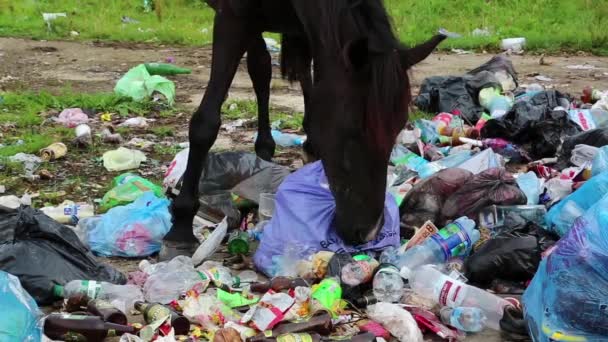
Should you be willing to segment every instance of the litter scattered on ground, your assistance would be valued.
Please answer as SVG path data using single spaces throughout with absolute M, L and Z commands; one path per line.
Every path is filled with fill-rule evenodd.
M 154 260 L 171 225 L 171 201 L 180 192 L 190 150 L 183 144 L 148 135 L 136 137 L 124 132 L 144 130 L 155 124 L 143 117 L 129 118 L 119 125 L 129 142 L 93 161 L 113 173 L 95 203 L 70 198 L 68 190 L 15 195 L 10 192 L 0 198 L 0 305 L 21 318 L 17 323 L 0 327 L 0 336 L 36 341 L 42 333 L 57 341 L 78 333 L 89 341 L 101 341 L 113 334 L 120 334 L 120 341 L 313 341 L 340 340 L 360 342 L 387 341 L 464 340 L 488 330 L 498 331 L 507 340 L 601 340 L 608 332 L 604 309 L 608 286 L 606 263 L 608 244 L 603 230 L 608 200 L 608 90 L 587 87 L 578 94 L 568 94 L 536 84 L 521 85 L 512 63 L 502 55 L 462 75 L 426 78 L 414 103 L 434 117 L 413 121 L 402 130 L 391 153 L 383 218 L 375 236 L 365 245 L 349 246 L 338 236 L 334 224 L 336 205 L 321 161 L 309 163 L 296 170 L 261 159 L 249 152 L 217 152 L 208 154 L 201 170 L 199 205 L 193 232 L 201 244 L 193 254 L 158 263 Z M 75 144 L 82 147 L 99 138 L 106 143 L 123 144 L 123 139 L 110 124 L 119 124 L 118 116 L 100 112 L 104 127 L 92 116 L 88 124 L 70 118 L 60 123 L 74 128 Z M 8 160 L 23 164 L 26 179 L 44 178 L 39 166 L 57 172 L 52 166 L 82 149 L 56 142 L 39 151 L 41 157 L 19 153 Z M 141 86 L 153 78 L 190 72 L 170 64 L 150 63 L 135 67 Z M 160 143 L 171 148 L 184 147 L 167 167 L 164 176 L 149 170 L 155 148 Z M 273 125 L 272 137 L 279 146 L 300 147 L 307 138 Z M 99 261 L 101 256 L 139 264 L 125 275 Z M 506 39 L 502 47 L 515 53 L 525 48 L 525 39 Z M 249 122 L 240 119 L 222 125 L 222 129 L 237 134 Z M 45 320 L 37 305 L 56 304 Z M 145 86 L 135 91 L 140 99 L 155 96 Z M 119 82 L 123 90 L 134 85 L 132 74 Z M 543 83 L 554 80 L 537 73 L 527 76 Z M 489 29 L 477 29 L 471 35 L 489 35 Z M 278 51 L 278 43 L 267 40 L 268 49 Z M 173 89 L 165 82 L 161 90 Z

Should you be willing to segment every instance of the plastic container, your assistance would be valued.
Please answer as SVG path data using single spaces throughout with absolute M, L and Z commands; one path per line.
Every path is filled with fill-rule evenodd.
M 105 168 L 109 171 L 122 171 L 131 169 L 135 169 L 139 168 L 140 164 L 147 159 L 144 153 L 140 151 L 120 147 L 116 150 L 112 150 L 104 153 L 103 156 L 103 163 Z
M 95 215 L 94 211 L 94 207 L 92 204 L 84 203 L 76 203 L 69 201 L 64 201 L 63 203 L 57 206 L 53 207 L 44 207 L 40 209 L 44 214 L 52 218 L 56 221 L 60 223 L 65 224 L 75 225 L 82 219 L 91 217 Z
M 271 133 L 274 140 L 277 145 L 284 147 L 289 147 L 302 146 L 305 140 L 305 137 L 294 134 L 286 133 L 276 130 L 272 130 Z
M 61 142 L 57 142 L 52 144 L 47 147 L 40 150 L 40 156 L 43 161 L 50 161 L 62 158 L 67 154 L 67 146 Z
M 486 315 L 481 309 L 473 307 L 455 307 L 457 308 L 443 307 L 440 312 L 440 316 L 443 323 L 456 328 L 462 331 L 475 333 L 480 332 L 484 329 L 487 319 Z
M 275 194 L 269 193 L 261 193 L 259 197 L 259 204 L 258 215 L 259 221 L 265 221 L 271 219 L 274 211 L 275 205 Z
M 480 237 L 479 231 L 475 229 L 475 222 L 467 217 L 462 217 L 442 228 L 438 233 L 433 235 L 424 242 L 409 249 L 397 257 L 394 264 L 400 269 L 400 273 L 404 278 L 408 279 L 413 270 L 423 265 L 444 263 L 453 257 L 462 256 L 467 254 Z
M 451 308 L 464 307 L 472 307 L 481 309 L 487 318 L 486 325 L 494 330 L 500 330 L 500 321 L 502 318 L 505 306 L 513 305 L 506 300 L 476 287 L 471 286 L 449 277 L 430 265 L 426 265 L 415 269 L 409 280 L 410 286 L 415 293 L 425 298 L 430 299 L 443 306 L 447 306 Z
M 403 294 L 404 283 L 402 278 L 399 273 L 399 269 L 393 265 L 389 264 L 381 264 L 373 279 L 373 293 L 379 302 L 389 302 L 394 303 L 399 302 Z
M 76 137 L 75 142 L 77 145 L 86 146 L 90 145 L 92 142 L 91 128 L 89 125 L 85 124 L 79 124 L 75 129 L 75 133 Z

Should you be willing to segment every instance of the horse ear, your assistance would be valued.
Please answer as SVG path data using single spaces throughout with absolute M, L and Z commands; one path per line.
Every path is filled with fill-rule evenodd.
M 410 68 L 428 57 L 443 40 L 447 38 L 447 36 L 443 34 L 437 34 L 426 42 L 409 49 L 401 49 L 400 54 L 402 66 L 406 70 Z
M 346 65 L 348 69 L 359 70 L 369 63 L 369 57 L 368 38 L 359 38 L 349 41 L 345 46 L 343 52 L 343 57 Z

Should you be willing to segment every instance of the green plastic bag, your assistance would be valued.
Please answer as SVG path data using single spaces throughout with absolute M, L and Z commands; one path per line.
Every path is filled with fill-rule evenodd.
M 113 188 L 104 195 L 101 204 L 101 211 L 104 212 L 114 207 L 128 204 L 133 202 L 143 194 L 146 192 L 152 191 L 157 197 L 161 198 L 165 197 L 162 187 L 155 184 L 144 178 L 132 173 L 124 173 L 113 179 Z
M 240 307 L 253 305 L 259 302 L 259 296 L 253 296 L 248 297 L 243 294 L 239 292 L 235 293 L 230 293 L 221 289 L 217 289 L 217 298 L 225 304 L 231 308 L 235 308 Z
M 175 97 L 175 86 L 172 81 L 164 77 L 156 75 L 152 76 L 147 70 L 144 64 L 139 65 L 130 69 L 117 83 L 114 89 L 115 93 L 120 95 L 129 97 L 136 101 L 141 101 L 151 96 L 156 91 L 164 95 L 170 105 L 173 105 Z
M 334 278 L 326 278 L 318 284 L 312 287 L 312 298 L 316 300 L 326 309 L 330 311 L 333 317 L 337 317 L 337 313 L 344 305 L 342 299 L 342 288 L 339 281 Z

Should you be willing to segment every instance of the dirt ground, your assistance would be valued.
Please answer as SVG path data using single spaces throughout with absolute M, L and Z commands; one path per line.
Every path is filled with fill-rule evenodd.
M 43 90 L 58 91 L 69 86 L 76 92 L 110 92 L 119 78 L 131 67 L 144 62 L 164 61 L 169 57 L 173 57 L 178 65 L 194 69 L 192 74 L 171 78 L 176 82 L 177 102 L 193 110 L 199 103 L 207 83 L 210 69 L 211 51 L 209 47 L 195 48 L 141 45 L 137 44 L 53 42 L 5 38 L 0 38 L 0 89 L 5 91 L 18 90 Z M 579 94 L 583 87 L 589 85 L 608 89 L 608 58 L 588 56 L 549 56 L 545 57 L 535 56 L 512 56 L 513 63 L 520 76 L 520 83 L 540 83 L 573 94 Z M 435 54 L 412 70 L 413 83 L 415 91 L 425 77 L 436 75 L 461 74 L 483 63 L 493 56 L 489 54 Z M 272 84 L 271 106 L 303 111 L 303 103 L 298 86 L 289 84 L 279 78 L 278 70 L 275 66 Z M 253 98 L 253 91 L 243 63 L 237 74 L 230 91 L 230 98 Z M 173 121 L 176 131 L 175 140 L 187 141 L 187 128 L 188 113 L 184 113 Z M 119 259 L 110 259 L 106 261 L 125 272 L 136 270 L 138 261 Z M 466 341 L 508 341 L 496 332 L 488 331 L 472 337 Z M 223 132 L 217 143 L 229 148 L 241 146 Z M 552 80 L 543 82 L 535 79 L 538 75 L 547 77 Z M 272 60 L 277 63 L 275 55 Z

